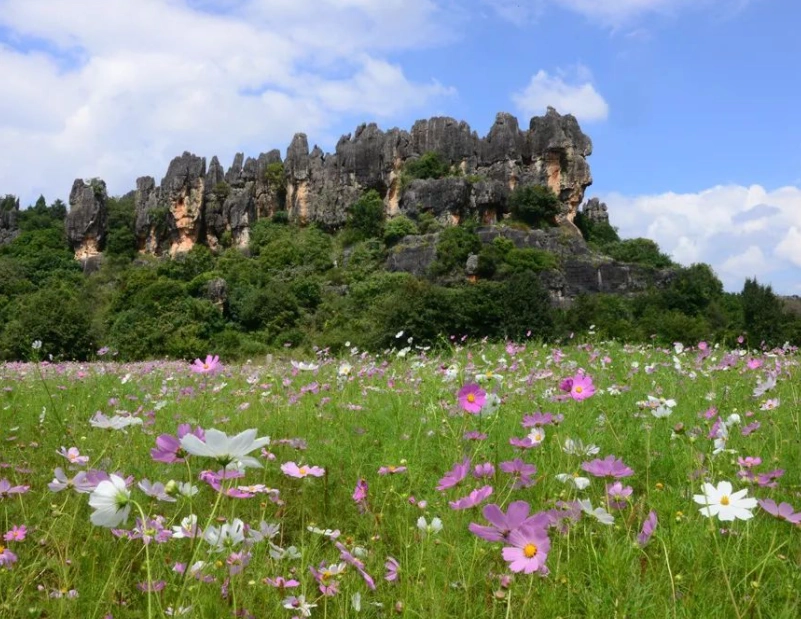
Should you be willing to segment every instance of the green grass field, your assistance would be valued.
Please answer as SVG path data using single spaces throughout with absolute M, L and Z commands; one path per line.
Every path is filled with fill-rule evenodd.
M 530 343 L 520 347 L 475 344 L 435 354 L 416 350 L 374 357 L 354 351 L 349 357 L 304 359 L 311 367 L 270 360 L 223 367 L 215 373 L 192 372 L 189 363 L 159 362 L 124 365 L 102 360 L 88 364 L 29 363 L 0 365 L 0 506 L 3 520 L 0 559 L 0 617 L 392 617 L 740 617 L 801 617 L 801 527 L 746 501 L 748 520 L 723 521 L 703 515 L 693 495 L 703 494 L 702 484 L 727 481 L 750 498 L 786 502 L 801 512 L 799 372 L 796 351 L 665 350 L 592 342 L 556 349 Z M 234 435 L 251 428 L 271 442 L 249 453 L 263 468 L 247 467 L 240 478 L 215 476 L 227 459 L 190 455 L 184 462 L 164 463 L 150 457 L 160 435 L 176 435 L 180 423 Z M 469 531 L 469 524 L 488 525 L 481 510 L 490 503 L 504 509 L 521 500 L 546 519 L 540 530 L 551 543 L 543 568 L 532 573 L 512 572 L 502 550 L 513 541 L 487 541 Z M 620 484 L 632 492 L 617 509 L 605 490 L 612 482 L 584 470 L 581 465 L 612 455 L 622 460 Z M 457 394 L 470 383 L 500 398 L 499 406 L 487 401 L 478 415 L 462 411 Z M 596 392 L 586 399 L 574 399 L 563 379 L 590 376 Z M 449 504 L 487 486 L 493 491 L 475 506 L 455 510 Z M 104 515 L 125 520 L 110 528 L 90 521 L 104 496 L 111 502 Z M 520 485 L 508 470 L 516 458 L 537 468 Z M 441 492 L 436 487 L 467 457 L 466 476 Z M 642 545 L 637 537 L 651 510 L 659 521 L 651 538 Z M 191 514 L 197 516 L 197 537 L 172 535 Z M 599 448 L 594 456 L 566 452 L 567 439 Z M 95 427 L 98 413 L 131 424 L 121 429 Z M 127 489 L 109 490 L 111 473 L 132 478 Z M 138 485 L 144 480 L 167 485 L 157 499 Z M 389 557 L 397 561 L 397 578 L 386 580 Z M 354 500 L 358 481 L 367 482 L 366 499 Z M 198 489 L 188 498 L 176 490 L 187 481 Z M 539 445 L 524 440 L 539 423 Z M 545 546 L 519 550 L 543 558 Z M 54 483 L 57 468 L 73 485 Z M 649 395 L 670 402 L 644 407 Z M 577 500 L 589 500 L 593 514 L 583 511 Z M 274 586 L 294 579 L 296 587 Z

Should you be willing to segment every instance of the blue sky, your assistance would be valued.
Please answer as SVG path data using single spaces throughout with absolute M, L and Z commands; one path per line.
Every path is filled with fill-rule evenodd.
M 586 194 L 606 200 L 613 221 L 625 236 L 650 236 L 681 263 L 710 262 L 729 290 L 739 290 L 745 277 L 756 276 L 785 294 L 801 294 L 801 124 L 798 120 L 801 4 L 791 0 L 615 0 L 214 0 L 0 0 L 0 144 L 0 193 L 15 193 L 30 203 L 40 194 L 65 199 L 75 177 L 101 176 L 117 195 L 132 189 L 137 175 L 163 176 L 170 158 L 186 150 L 229 164 L 237 150 L 252 156 L 276 147 L 284 151 L 295 131 L 306 131 L 311 142 L 331 151 L 338 137 L 365 121 L 408 128 L 415 119 L 442 114 L 465 120 L 484 135 L 500 110 L 516 113 L 523 127 L 548 104 L 575 114 L 596 147 L 589 161 L 595 182 Z

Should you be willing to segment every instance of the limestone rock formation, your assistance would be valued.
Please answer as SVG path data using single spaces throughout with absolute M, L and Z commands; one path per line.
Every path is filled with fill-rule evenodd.
M 73 184 L 69 197 L 69 210 L 65 222 L 66 237 L 75 253 L 75 258 L 83 263 L 95 260 L 101 253 L 104 248 L 107 229 L 107 192 L 105 182 L 99 179 L 84 180 L 76 179 Z
M 584 204 L 582 208 L 582 213 L 591 221 L 598 223 L 602 223 L 609 224 L 609 219 L 608 208 L 606 203 L 600 201 L 597 197 L 593 197 Z
M 19 233 L 18 221 L 19 215 L 19 200 L 12 196 L 8 196 L 0 202 L 0 246 L 11 242 Z

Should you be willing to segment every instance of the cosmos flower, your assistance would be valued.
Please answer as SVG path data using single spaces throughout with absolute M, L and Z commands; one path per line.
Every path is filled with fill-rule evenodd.
M 299 466 L 294 462 L 288 462 L 281 465 L 281 469 L 287 476 L 296 478 L 315 477 L 322 477 L 325 473 L 325 469 L 321 467 L 304 465 Z
M 462 462 L 455 465 L 444 477 L 440 479 L 436 489 L 440 491 L 446 490 L 455 486 L 463 480 L 467 475 L 471 465 L 469 458 L 465 458 Z
M 529 574 L 538 571 L 543 571 L 550 547 L 550 541 L 544 528 L 534 525 L 528 525 L 516 529 L 510 533 L 507 542 L 512 545 L 502 548 L 503 559 L 509 563 L 509 569 L 513 572 L 522 572 Z
M 657 526 L 658 522 L 656 512 L 652 510 L 649 512 L 648 516 L 644 522 L 641 531 L 638 536 L 637 539 L 638 544 L 642 547 L 646 545 L 652 536 Z
M 479 414 L 486 401 L 486 393 L 479 385 L 472 383 L 468 383 L 461 388 L 457 397 L 460 407 L 467 412 L 473 414 Z
M 270 443 L 270 437 L 256 438 L 257 430 L 253 429 L 246 430 L 232 437 L 221 431 L 214 429 L 210 429 L 205 432 L 205 438 L 201 439 L 195 434 L 186 434 L 180 440 L 181 447 L 189 454 L 211 458 L 217 461 L 221 466 L 226 467 L 233 465 L 244 467 L 262 468 L 262 464 L 255 458 L 247 455 L 249 453 Z
M 470 494 L 455 501 L 449 502 L 449 506 L 454 510 L 468 509 L 476 506 L 489 497 L 493 492 L 493 488 L 489 484 L 479 489 L 473 490 Z
M 97 526 L 114 527 L 127 520 L 131 507 L 131 496 L 124 479 L 112 473 L 107 480 L 101 481 L 90 495 L 89 504 L 95 511 L 90 516 L 91 522 Z
M 62 446 L 56 453 L 67 459 L 71 464 L 81 466 L 88 464 L 89 460 L 88 456 L 81 455 L 77 447 L 71 447 L 68 449 Z
M 207 355 L 205 362 L 200 359 L 196 359 L 190 367 L 192 372 L 200 374 L 214 374 L 222 370 L 222 365 L 219 360 L 219 356 Z
M 790 504 L 783 502 L 777 505 L 775 501 L 771 499 L 767 499 L 765 500 L 758 500 L 758 504 L 763 510 L 777 518 L 795 524 L 801 523 L 801 512 L 795 512 L 793 507 Z
M 385 565 L 386 570 L 385 580 L 393 582 L 398 580 L 398 575 L 400 568 L 399 562 L 394 558 L 388 555 Z
M 731 483 L 727 481 L 720 481 L 716 487 L 707 482 L 702 485 L 703 494 L 693 496 L 694 502 L 704 506 L 699 510 L 702 515 L 709 517 L 717 516 L 722 521 L 747 520 L 753 517 L 751 510 L 757 506 L 757 500 L 753 498 L 745 498 L 749 490 L 745 489 L 734 492 Z
M 468 528 L 475 535 L 488 541 L 501 541 L 508 540 L 510 533 L 524 526 L 534 525 L 543 528 L 549 524 L 550 518 L 545 513 L 537 513 L 529 516 L 530 506 L 527 501 L 515 501 L 509 505 L 505 514 L 497 504 L 491 504 L 484 506 L 482 513 L 491 526 L 479 525 L 472 522 Z
M 585 471 L 596 477 L 611 477 L 617 479 L 630 476 L 635 473 L 630 467 L 626 466 L 622 459 L 617 459 L 614 455 L 610 455 L 603 459 L 596 459 L 592 461 L 582 463 L 581 468 Z

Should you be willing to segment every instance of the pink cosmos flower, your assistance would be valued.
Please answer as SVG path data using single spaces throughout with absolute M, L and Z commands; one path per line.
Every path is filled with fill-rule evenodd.
M 644 523 L 642 529 L 637 538 L 638 543 L 642 548 L 646 545 L 652 536 L 658 524 L 656 512 L 652 510 L 649 514 Z
M 481 441 L 487 439 L 487 434 L 475 431 L 469 431 L 464 433 L 463 438 L 465 440 Z
M 12 495 L 17 494 L 23 494 L 29 491 L 30 487 L 31 486 L 23 485 L 12 486 L 7 479 L 0 479 L 0 500 L 8 498 Z
M 340 559 L 355 568 L 363 578 L 368 587 L 372 590 L 375 590 L 375 584 L 373 579 L 365 570 L 364 563 L 357 558 L 340 542 L 335 542 L 335 546 L 340 552 Z
M 363 478 L 358 480 L 352 496 L 353 501 L 356 503 L 359 509 L 360 513 L 365 513 L 367 509 L 368 482 Z
M 294 462 L 288 462 L 281 465 L 281 469 L 286 476 L 297 478 L 303 478 L 311 476 L 314 477 L 322 477 L 325 473 L 325 469 L 321 467 L 304 465 L 299 466 Z
M 444 477 L 440 479 L 436 489 L 440 491 L 446 490 L 455 486 L 459 483 L 466 477 L 471 465 L 469 458 L 465 458 L 462 462 L 455 465 Z
M 472 383 L 468 383 L 461 388 L 457 396 L 460 407 L 467 412 L 473 414 L 479 414 L 486 401 L 486 393 L 479 385 Z
M 268 585 L 279 589 L 294 588 L 300 586 L 300 582 L 294 579 L 290 579 L 288 580 L 281 576 L 277 576 L 279 577 L 271 578 L 267 577 L 263 579 L 263 583 Z
M 390 465 L 388 466 L 383 466 L 379 468 L 378 473 L 383 476 L 386 475 L 397 474 L 405 472 L 408 468 L 405 466 L 398 466 Z
M 625 464 L 621 459 L 617 459 L 614 455 L 610 455 L 602 460 L 596 459 L 590 462 L 585 462 L 581 464 L 581 468 L 585 471 L 596 477 L 611 477 L 617 479 L 633 475 L 634 471 Z
M 570 397 L 576 401 L 582 401 L 592 396 L 595 392 L 595 388 L 591 377 L 587 376 L 580 372 L 573 377 L 572 378 L 572 384 L 570 390 Z
M 534 525 L 526 525 L 516 529 L 509 534 L 508 541 L 511 545 L 502 549 L 503 558 L 509 563 L 509 569 L 513 572 L 523 572 L 528 574 L 545 570 L 545 563 L 550 547 L 550 541 L 544 528 Z
M 455 501 L 449 502 L 449 506 L 454 510 L 468 509 L 476 506 L 488 498 L 493 492 L 493 488 L 488 485 L 479 489 L 473 490 L 470 494 Z
M 5 566 L 3 567 L 9 568 L 18 560 L 17 555 L 13 553 L 10 549 L 1 547 L 2 549 L 0 551 L 0 566 Z
M 8 542 L 13 541 L 22 541 L 26 539 L 27 529 L 25 525 L 13 525 L 11 529 L 3 536 L 4 540 Z
M 758 466 L 762 463 L 762 459 L 759 457 L 751 457 L 749 456 L 744 458 L 739 456 L 737 461 L 739 466 L 747 468 L 752 468 Z
M 386 571 L 385 580 L 393 582 L 398 580 L 398 574 L 400 567 L 399 562 L 389 555 L 385 564 Z
M 532 477 L 537 473 L 537 466 L 527 463 L 518 458 L 500 463 L 500 469 L 505 473 L 513 475 L 515 481 L 514 488 L 518 489 L 528 487 L 534 484 Z
M 555 416 L 551 413 L 534 412 L 536 413 L 523 416 L 522 425 L 524 428 L 535 427 L 540 427 L 557 423 L 560 423 L 563 419 L 562 415 Z
M 471 522 L 468 529 L 477 536 L 488 541 L 503 541 L 508 540 L 510 533 L 525 525 L 546 528 L 550 521 L 548 514 L 538 513 L 529 516 L 530 506 L 527 501 L 516 501 L 510 504 L 505 514 L 497 504 L 489 504 L 484 507 L 482 513 L 491 526 L 479 525 Z
M 72 447 L 68 449 L 62 446 L 56 453 L 67 459 L 72 464 L 80 466 L 88 464 L 89 460 L 88 456 L 81 455 L 77 447 Z
M 478 479 L 486 477 L 490 477 L 494 475 L 495 469 L 493 465 L 489 462 L 485 462 L 475 466 L 472 473 L 474 477 Z
M 617 481 L 612 484 L 607 485 L 606 492 L 609 499 L 609 505 L 616 509 L 624 509 L 627 505 L 627 501 L 634 489 L 630 486 L 624 487 L 621 482 Z
M 199 359 L 195 359 L 194 363 L 190 367 L 191 371 L 200 374 L 214 374 L 222 370 L 222 365 L 219 360 L 219 356 L 206 355 L 207 356 L 204 362 Z
M 767 499 L 765 500 L 758 500 L 758 504 L 763 510 L 777 518 L 788 521 L 793 524 L 797 524 L 801 523 L 801 512 L 796 513 L 791 505 L 785 502 L 781 502 L 778 506 L 775 501 L 771 499 Z
M 183 437 L 187 435 L 192 434 L 202 441 L 205 441 L 205 431 L 199 426 L 194 429 L 188 424 L 180 424 L 177 429 L 177 436 L 166 434 L 159 435 L 156 440 L 156 447 L 150 450 L 151 456 L 153 460 L 166 463 L 177 463 L 184 462 L 187 455 L 180 442 Z

